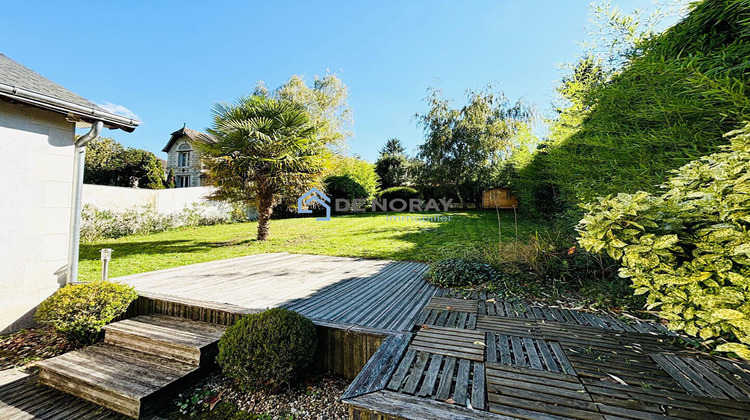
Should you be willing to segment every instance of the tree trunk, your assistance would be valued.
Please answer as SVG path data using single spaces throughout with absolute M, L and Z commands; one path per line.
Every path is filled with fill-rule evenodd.
M 258 217 L 257 240 L 264 241 L 268 239 L 270 228 L 270 220 L 273 210 L 273 196 L 270 194 L 265 194 L 258 199 Z

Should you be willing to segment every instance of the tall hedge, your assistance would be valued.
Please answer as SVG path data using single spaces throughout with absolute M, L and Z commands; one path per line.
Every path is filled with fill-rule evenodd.
M 669 320 L 669 327 L 707 340 L 722 337 L 730 341 L 719 346 L 717 350 L 734 352 L 750 360 L 750 124 L 743 129 L 730 133 L 731 146 L 724 146 L 721 151 L 685 165 L 666 183 L 662 194 L 654 195 L 643 192 L 605 197 L 587 205 L 588 212 L 579 227 L 581 245 L 591 252 L 605 252 L 621 263 L 620 276 L 631 279 L 636 294 L 645 294 L 650 309 L 656 309 L 662 317 Z
M 593 88 L 587 99 L 592 110 L 572 134 L 551 139 L 544 151 L 537 153 L 532 163 L 522 170 L 516 188 L 524 201 L 543 214 L 578 209 L 577 205 L 608 194 L 640 191 L 655 192 L 671 171 L 695 159 L 717 151 L 720 145 L 727 144 L 721 134 L 740 127 L 744 120 L 750 120 L 750 67 L 747 59 L 750 55 L 750 2 L 734 0 L 705 0 L 696 4 L 685 19 L 644 45 L 640 56 L 634 58 L 611 80 Z

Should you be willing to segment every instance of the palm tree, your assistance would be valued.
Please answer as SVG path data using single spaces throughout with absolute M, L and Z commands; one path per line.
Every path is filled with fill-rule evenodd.
M 268 240 L 272 208 L 283 197 L 296 197 L 314 185 L 318 185 L 327 161 L 327 150 L 320 140 L 316 140 L 316 127 L 311 125 L 309 116 L 302 105 L 286 100 L 279 100 L 259 95 L 240 98 L 235 104 L 218 103 L 214 106 L 213 113 L 214 124 L 209 131 L 218 141 L 206 147 L 206 163 L 211 181 L 218 188 L 212 198 L 256 205 L 258 212 L 257 240 Z

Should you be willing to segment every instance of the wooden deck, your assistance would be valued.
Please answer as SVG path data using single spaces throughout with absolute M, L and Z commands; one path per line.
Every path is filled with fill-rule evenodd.
M 95 404 L 38 384 L 36 375 L 25 374 L 15 370 L 0 371 L 0 419 L 7 420 L 33 419 L 82 420 L 127 420 L 128 417 L 103 408 Z M 151 417 L 152 420 L 158 417 Z
M 132 284 L 141 295 L 166 300 L 190 302 L 192 306 L 225 308 L 229 312 L 250 313 L 274 307 L 283 307 L 294 310 L 321 324 L 333 324 L 366 328 L 387 333 L 409 330 L 420 310 L 438 290 L 422 280 L 428 266 L 420 263 L 374 260 L 298 254 L 273 253 L 209 262 L 116 278 L 112 280 Z
M 442 291 L 424 309 L 415 323 L 415 333 L 405 333 L 388 338 L 342 397 L 351 407 L 353 419 L 450 419 L 461 418 L 494 419 L 518 418 L 527 419 L 661 419 L 674 418 L 697 419 L 719 418 L 750 419 L 750 366 L 726 359 L 711 357 L 676 344 L 678 338 L 658 324 L 620 318 L 612 314 L 598 314 L 528 304 L 520 301 L 501 301 L 485 294 L 466 298 Z

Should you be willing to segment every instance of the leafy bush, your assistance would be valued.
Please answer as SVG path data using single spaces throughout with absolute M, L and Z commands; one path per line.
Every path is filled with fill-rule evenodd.
M 407 187 L 393 187 L 382 191 L 378 194 L 378 198 L 382 200 L 387 200 L 402 199 L 407 201 L 413 198 L 419 198 L 419 194 L 417 190 Z
M 605 197 L 584 207 L 588 212 L 582 220 L 579 228 L 581 245 L 592 252 L 605 252 L 621 263 L 620 276 L 631 279 L 636 294 L 647 294 L 648 308 L 658 308 L 660 316 L 668 320 L 670 328 L 699 336 L 705 340 L 722 336 L 734 341 L 717 346 L 717 350 L 734 352 L 750 360 L 750 247 L 750 123 L 744 129 L 726 134 L 732 138 L 730 146 L 724 146 L 722 151 L 682 166 L 663 187 L 666 191 L 659 196 L 642 192 Z
M 241 389 L 259 389 L 269 385 L 277 387 L 288 385 L 300 375 L 301 371 L 313 361 L 316 344 L 316 329 L 312 321 L 290 310 L 275 308 L 263 312 L 246 316 L 229 328 L 219 342 L 219 354 L 217 360 L 225 375 L 236 380 Z
M 205 203 L 193 203 L 190 207 L 186 207 L 182 211 L 169 214 L 158 213 L 151 206 L 135 207 L 122 212 L 115 212 L 104 210 L 98 210 L 95 206 L 85 205 L 82 212 L 81 237 L 82 242 L 91 242 L 103 238 L 116 238 L 130 235 L 155 233 L 182 226 L 204 226 L 232 222 L 235 214 L 242 221 L 242 215 L 231 210 L 227 211 L 219 211 L 210 208 Z
M 348 175 L 343 175 L 341 176 L 329 176 L 324 181 L 324 186 L 326 194 L 333 200 L 338 199 L 345 199 L 349 200 L 358 199 L 367 199 L 369 194 L 366 188 L 352 177 Z
M 35 315 L 36 321 L 42 324 L 49 325 L 81 344 L 90 344 L 99 339 L 102 327 L 126 311 L 131 302 L 137 298 L 136 290 L 130 286 L 117 283 L 101 281 L 70 285 L 63 287 L 41 303 Z
M 380 182 L 378 176 L 375 171 L 375 165 L 361 159 L 353 157 L 347 157 L 339 155 L 334 155 L 331 161 L 332 167 L 328 176 L 348 176 L 365 189 L 366 194 L 355 198 L 362 198 L 369 199 L 375 196 L 378 190 L 378 186 Z
M 480 262 L 476 260 L 461 258 L 451 258 L 432 264 L 426 278 L 431 283 L 440 287 L 466 287 L 482 285 L 491 282 L 497 273 L 489 264 Z

